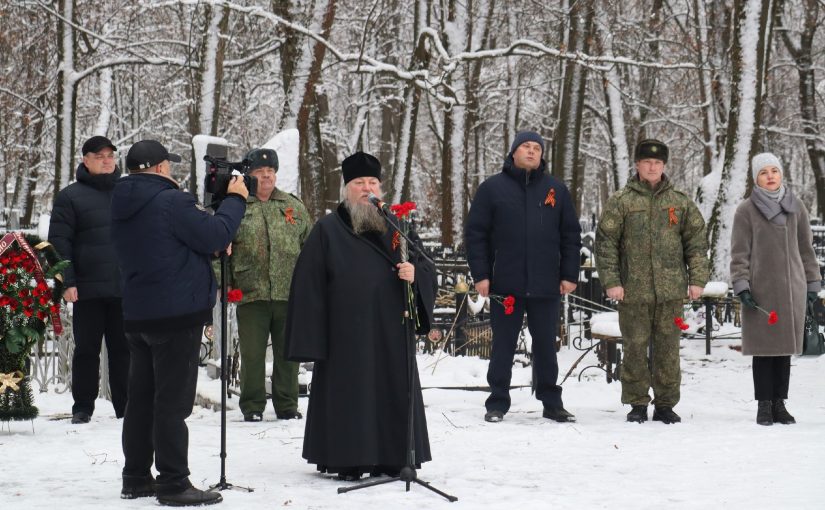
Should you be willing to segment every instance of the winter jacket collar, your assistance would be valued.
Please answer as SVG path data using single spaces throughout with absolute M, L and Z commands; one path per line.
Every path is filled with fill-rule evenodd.
M 751 196 L 751 199 L 757 209 L 767 220 L 777 225 L 785 225 L 787 220 L 787 215 L 798 212 L 798 208 L 797 201 L 790 189 L 786 189 L 785 193 L 781 200 L 777 201 L 773 199 L 758 186 L 754 186 Z
M 288 193 L 277 188 L 275 188 L 270 196 L 269 201 L 284 201 L 288 199 L 290 195 Z M 247 198 L 247 203 L 250 204 L 256 202 L 262 202 L 254 195 L 250 194 Z
M 175 182 L 161 175 L 146 173 L 138 173 L 127 176 L 117 182 L 112 199 L 112 218 L 118 220 L 125 220 L 139 213 L 158 193 L 168 190 L 177 190 L 178 186 Z
M 655 188 L 651 188 L 647 182 L 643 182 L 639 177 L 637 173 L 627 182 L 627 187 L 643 194 L 659 195 L 665 191 L 672 188 L 672 184 L 665 174 L 662 175 L 662 179 Z
M 121 170 L 116 166 L 114 172 L 106 174 L 91 174 L 85 164 L 81 162 L 78 166 L 75 173 L 76 179 L 77 181 L 101 190 L 111 190 L 114 186 L 117 180 L 121 175 Z
M 546 167 L 545 159 L 541 159 L 540 165 L 538 169 L 529 172 L 524 169 L 516 167 L 510 154 L 505 159 L 502 172 L 520 183 L 524 183 L 526 185 L 538 181 L 544 175 Z

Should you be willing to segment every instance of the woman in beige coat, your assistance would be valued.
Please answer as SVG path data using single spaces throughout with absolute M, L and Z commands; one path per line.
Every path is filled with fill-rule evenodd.
M 790 369 L 790 356 L 801 352 L 807 300 L 815 300 L 820 287 L 821 277 L 812 244 L 812 236 L 806 207 L 782 184 L 783 170 L 779 159 L 770 152 L 754 156 L 751 169 L 755 185 L 749 198 L 740 204 L 735 214 L 732 233 L 730 273 L 734 292 L 742 301 L 742 353 L 753 357 L 753 374 L 755 398 L 758 402 L 757 423 L 768 426 L 774 423 L 793 424 L 795 420 L 786 409 L 784 401 L 788 396 Z M 779 319 L 770 325 L 766 313 L 774 310 Z

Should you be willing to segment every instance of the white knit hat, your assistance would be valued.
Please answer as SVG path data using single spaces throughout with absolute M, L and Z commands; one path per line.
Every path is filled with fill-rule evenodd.
M 772 153 L 766 152 L 755 155 L 752 159 L 752 175 L 754 182 L 755 182 L 760 171 L 764 168 L 770 166 L 776 167 L 784 178 L 784 172 L 780 161 L 778 157 Z

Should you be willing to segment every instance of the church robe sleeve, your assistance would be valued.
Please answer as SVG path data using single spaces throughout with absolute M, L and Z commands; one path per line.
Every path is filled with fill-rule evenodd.
M 327 249 L 322 226 L 317 223 L 307 238 L 300 253 L 294 269 L 291 283 L 285 332 L 286 348 L 286 358 L 291 361 L 324 361 L 328 355 L 328 332 L 327 315 L 328 305 L 327 276 L 325 256 Z
M 416 253 L 413 256 L 413 264 L 415 267 L 415 284 L 417 309 L 419 321 L 416 331 L 417 334 L 426 334 L 431 330 L 433 322 L 433 316 L 435 301 L 437 290 L 437 277 L 435 265 Z M 419 249 L 424 249 L 418 236 L 413 233 L 412 238 Z

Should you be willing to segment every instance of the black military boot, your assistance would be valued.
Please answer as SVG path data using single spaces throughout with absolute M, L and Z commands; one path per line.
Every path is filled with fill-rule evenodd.
M 157 494 L 157 500 L 161 505 L 181 507 L 186 506 L 202 506 L 215 504 L 222 502 L 222 497 L 220 493 L 204 491 L 191 486 L 181 492 L 169 494 Z
M 631 411 L 627 415 L 627 421 L 630 422 L 642 423 L 648 420 L 647 409 L 647 405 L 633 405 Z
M 758 408 L 756 420 L 757 424 L 767 426 L 773 425 L 774 421 L 773 408 L 772 402 L 767 400 L 759 400 L 758 403 Z
M 122 499 L 133 499 L 145 497 L 153 497 L 156 495 L 155 480 L 151 475 L 143 476 L 132 476 L 124 475 L 121 496 Z
M 681 420 L 680 416 L 673 411 L 672 407 L 664 406 L 654 406 L 654 412 L 652 418 L 653 421 L 660 421 L 665 424 L 679 423 Z
M 785 406 L 784 400 L 781 399 L 777 400 L 772 400 L 772 414 L 773 422 L 777 423 L 786 424 L 792 424 L 796 423 L 795 419 L 787 410 Z

